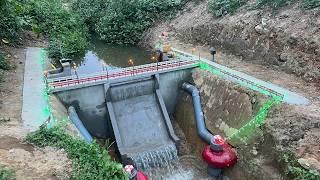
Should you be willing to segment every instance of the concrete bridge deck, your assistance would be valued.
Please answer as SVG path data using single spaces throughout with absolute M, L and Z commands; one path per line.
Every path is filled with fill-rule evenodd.
M 168 61 L 156 63 L 152 63 L 143 65 L 124 68 L 115 69 L 115 70 L 101 72 L 93 74 L 89 74 L 84 76 L 76 76 L 76 75 L 50 79 L 47 80 L 48 84 L 51 89 L 51 92 L 55 92 L 62 91 L 70 89 L 75 89 L 99 84 L 103 84 L 108 81 L 112 81 L 118 79 L 131 77 L 142 76 L 148 76 L 156 74 L 160 74 L 169 72 L 197 67 L 199 62 L 195 60 L 171 60 L 173 61 Z

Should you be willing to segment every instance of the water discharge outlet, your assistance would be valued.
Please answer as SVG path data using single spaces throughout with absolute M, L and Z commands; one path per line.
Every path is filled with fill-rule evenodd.
M 183 89 L 192 95 L 193 103 L 194 107 L 194 111 L 198 135 L 205 141 L 209 144 L 204 149 L 202 153 L 203 160 L 208 164 L 208 171 L 210 175 L 214 176 L 218 176 L 221 174 L 221 170 L 227 168 L 231 167 L 237 162 L 237 157 L 235 152 L 224 140 L 220 135 L 214 135 L 207 130 L 202 110 L 201 105 L 200 97 L 198 89 L 192 85 L 187 83 L 183 83 L 182 88 Z

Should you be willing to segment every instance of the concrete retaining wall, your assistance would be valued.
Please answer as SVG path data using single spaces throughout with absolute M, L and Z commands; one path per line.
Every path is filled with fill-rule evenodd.
M 222 79 L 208 72 L 201 70 L 195 70 L 192 75 L 194 83 L 200 92 L 201 98 L 201 102 L 207 127 L 209 131 L 213 132 L 215 134 L 219 134 L 226 137 L 241 127 L 256 114 L 260 106 L 259 99 L 263 99 L 261 95 L 247 89 L 241 87 L 227 80 Z M 175 119 L 185 134 L 187 141 L 193 144 L 192 151 L 198 154 L 203 150 L 204 142 L 197 136 L 196 126 L 194 116 L 194 111 L 192 101 L 192 97 L 188 94 L 181 91 L 175 113 Z

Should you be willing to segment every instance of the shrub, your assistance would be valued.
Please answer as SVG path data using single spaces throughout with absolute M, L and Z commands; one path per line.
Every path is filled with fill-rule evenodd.
M 224 16 L 222 15 L 228 14 L 232 14 L 236 12 L 238 8 L 239 8 L 243 5 L 247 3 L 248 0 L 209 0 L 208 3 L 209 11 L 210 11 L 217 17 Z
M 151 26 L 156 19 L 165 14 L 170 14 L 167 12 L 172 12 L 176 9 L 182 4 L 181 0 L 166 0 L 162 1 L 158 0 L 120 0 L 118 1 L 110 0 L 107 8 L 104 15 L 102 16 L 97 24 L 96 30 L 102 39 L 109 43 L 128 44 L 134 44 L 140 40 L 142 34 L 147 28 Z
M 61 0 L 52 0 L 48 1 L 44 0 L 28 0 L 29 3 L 25 6 L 29 7 L 26 11 L 26 16 L 32 19 L 33 23 L 37 25 L 41 33 L 51 36 L 69 31 L 79 30 L 83 28 L 83 24 L 80 18 L 77 14 L 72 13 L 66 9 L 65 9 Z
M 53 58 L 54 59 L 69 58 L 73 58 L 84 55 L 85 52 L 88 45 L 88 43 L 85 35 L 80 31 L 69 31 L 71 32 L 66 32 L 63 34 L 57 35 L 52 37 L 49 42 L 48 51 L 49 57 Z
M 95 29 L 96 24 L 99 20 L 105 13 L 104 11 L 105 11 L 108 5 L 108 1 L 104 0 L 75 0 L 72 2 L 71 9 L 76 13 L 77 13 L 88 26 L 91 31 L 94 31 Z
M 112 161 L 106 150 L 101 147 L 96 143 L 89 144 L 82 140 L 73 137 L 67 134 L 63 131 L 61 127 L 56 126 L 50 129 L 43 127 L 36 131 L 31 133 L 27 137 L 27 141 L 35 145 L 40 147 L 51 146 L 58 148 L 62 148 L 67 152 L 68 156 L 73 162 L 73 170 L 71 179 L 128 179 L 128 174 L 123 171 L 122 165 L 116 162 Z
M 7 70 L 11 69 L 11 67 L 5 56 L 1 51 L 0 54 L 0 69 Z
M 302 7 L 306 9 L 310 9 L 318 7 L 320 7 L 320 0 L 303 0 L 302 5 Z
M 21 36 L 22 26 L 22 22 L 20 17 L 19 19 L 18 13 L 19 5 L 15 2 L 17 1 L 7 0 L 1 0 L 0 3 L 0 40 L 5 39 L 16 43 Z
M 292 0 L 257 0 L 256 5 L 256 7 L 261 8 L 259 7 L 268 6 L 275 10 L 281 7 L 291 4 L 294 1 Z
M 1 165 L 0 166 L 0 179 L 3 180 L 12 180 L 16 179 L 15 176 L 14 171 L 5 167 Z
M 27 0 L 24 16 L 31 21 L 29 28 L 48 37 L 49 37 L 49 47 L 48 49 L 50 58 L 58 59 L 63 57 L 68 58 L 72 58 L 79 55 L 83 54 L 88 44 L 87 42 L 88 30 L 85 24 L 77 14 L 67 10 L 64 6 L 61 0 Z

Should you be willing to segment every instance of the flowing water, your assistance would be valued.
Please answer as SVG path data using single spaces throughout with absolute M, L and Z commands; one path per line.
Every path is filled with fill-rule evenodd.
M 169 145 L 165 145 L 151 151 L 147 152 L 142 152 L 132 157 L 133 160 L 139 168 L 146 169 L 146 170 L 151 168 L 158 167 L 165 167 L 169 165 L 173 162 L 177 160 L 178 158 L 176 146 L 173 144 L 167 144 Z
M 165 180 L 207 180 L 212 179 L 207 175 L 207 171 L 206 166 L 201 160 L 194 156 L 190 156 L 186 155 L 188 156 L 181 156 L 177 161 L 170 163 L 166 166 L 155 168 L 145 171 L 145 172 L 151 180 L 160 180 L 158 179 Z

